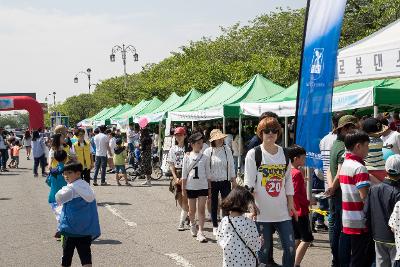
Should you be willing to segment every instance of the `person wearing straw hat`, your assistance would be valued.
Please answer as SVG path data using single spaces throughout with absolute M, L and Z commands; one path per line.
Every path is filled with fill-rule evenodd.
M 382 124 L 378 119 L 374 118 L 369 118 L 364 121 L 362 127 L 365 132 L 369 135 L 370 139 L 369 147 L 369 151 L 368 155 L 365 160 L 366 166 L 369 172 L 369 174 L 373 176 L 371 181 L 374 183 L 382 182 L 386 175 L 385 166 L 385 162 L 383 158 L 383 151 L 382 153 L 383 145 L 383 140 L 379 137 L 388 130 L 387 126 Z
M 213 233 L 216 237 L 218 230 L 218 219 L 217 212 L 218 214 L 219 194 L 221 194 L 221 200 L 227 197 L 231 190 L 232 186 L 235 186 L 235 182 L 236 176 L 234 166 L 234 161 L 232 152 L 230 148 L 224 144 L 224 139 L 228 136 L 217 129 L 213 129 L 210 134 L 210 140 L 211 147 L 207 148 L 204 152 L 210 159 L 211 185 L 211 215 L 213 226 Z M 223 217 L 229 214 L 223 210 Z

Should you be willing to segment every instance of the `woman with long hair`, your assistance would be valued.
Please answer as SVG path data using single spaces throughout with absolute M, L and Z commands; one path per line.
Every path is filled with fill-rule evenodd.
M 27 160 L 30 160 L 31 150 L 32 142 L 32 138 L 31 134 L 29 130 L 27 130 L 24 135 L 22 142 L 22 143 L 26 150 L 27 156 Z
M 151 182 L 152 166 L 151 162 L 152 160 L 151 149 L 152 151 L 152 139 L 150 135 L 149 130 L 148 128 L 145 128 L 141 129 L 140 137 L 141 157 L 141 171 L 145 176 L 146 181 L 141 185 L 144 185 L 151 186 Z

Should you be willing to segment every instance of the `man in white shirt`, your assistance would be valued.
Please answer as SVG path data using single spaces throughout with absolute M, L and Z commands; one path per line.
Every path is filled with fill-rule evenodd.
M 392 150 L 392 152 L 396 154 L 400 154 L 400 133 L 389 128 L 388 129 L 388 130 L 383 133 L 381 137 L 381 138 L 383 141 L 383 146 Z M 389 123 L 382 120 L 382 124 L 388 126 Z
M 106 181 L 105 181 L 107 162 L 107 153 L 111 153 L 111 151 L 109 145 L 109 138 L 105 133 L 106 128 L 105 126 L 101 126 L 99 127 L 100 133 L 98 134 L 94 137 L 94 141 L 96 146 L 96 153 L 95 168 L 93 180 L 94 180 L 93 185 L 97 187 L 97 177 L 100 169 L 101 167 L 101 185 L 107 185 Z
M 0 151 L 1 161 L 0 163 L 1 167 L 1 171 L 4 172 L 9 171 L 6 169 L 8 157 L 8 150 L 6 145 L 5 140 L 3 136 L 3 128 L 0 128 Z
M 135 128 L 133 123 L 128 125 L 130 126 L 129 127 L 127 131 L 127 137 L 128 147 L 129 151 L 133 152 L 135 148 L 135 143 L 139 142 L 139 130 L 136 126 Z

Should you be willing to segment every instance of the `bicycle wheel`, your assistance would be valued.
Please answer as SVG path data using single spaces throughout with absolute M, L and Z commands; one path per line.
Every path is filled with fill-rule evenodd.
M 133 182 L 134 181 L 138 178 L 139 175 L 137 171 L 132 168 L 134 167 L 128 167 L 127 169 L 126 167 L 126 172 L 129 180 Z
M 152 179 L 155 180 L 159 180 L 163 177 L 163 173 L 161 167 L 160 168 L 159 163 L 158 163 L 154 165 L 153 164 L 152 171 Z

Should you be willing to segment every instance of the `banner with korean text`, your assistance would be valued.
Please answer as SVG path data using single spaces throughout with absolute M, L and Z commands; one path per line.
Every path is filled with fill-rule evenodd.
M 333 85 L 335 74 L 337 52 L 344 12 L 346 4 L 346 0 L 308 0 L 303 45 L 297 103 L 296 106 L 296 143 L 306 149 L 307 153 L 306 166 L 316 168 L 322 168 L 322 162 L 319 147 L 319 142 L 331 129 L 331 119 L 332 103 Z

